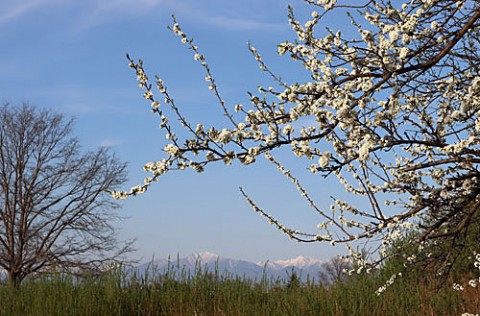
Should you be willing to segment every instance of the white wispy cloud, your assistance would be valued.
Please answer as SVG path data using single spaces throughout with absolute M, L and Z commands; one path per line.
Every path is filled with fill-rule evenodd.
M 165 0 L 99 0 L 97 3 L 97 12 L 120 12 L 139 13 L 151 10 L 153 8 L 163 3 L 168 2 Z
M 34 11 L 34 10 L 47 4 L 53 1 L 49 0 L 26 0 L 24 1 L 1 1 L 0 4 L 1 7 L 0 12 L 0 25 L 6 24 L 30 12 Z
M 143 14 L 162 4 L 171 0 L 83 0 L 81 1 L 69 0 L 0 0 L 0 26 L 22 18 L 26 15 L 35 12 L 52 7 L 58 8 L 69 9 L 76 12 L 77 17 L 73 18 L 84 26 L 77 25 L 75 29 L 87 29 L 93 26 L 120 19 L 126 16 L 139 15 Z
M 73 10 L 77 16 L 73 17 L 74 23 L 73 28 L 77 31 L 83 31 L 99 25 L 109 23 L 120 20 L 126 17 L 139 16 L 161 7 L 163 12 L 181 15 L 202 23 L 233 30 L 261 30 L 265 31 L 272 30 L 278 30 L 285 27 L 285 23 L 277 23 L 266 21 L 264 14 L 239 14 L 238 9 L 230 6 L 232 10 L 225 10 L 225 6 L 216 6 L 214 0 L 204 1 L 176 0 L 86 0 L 79 2 L 72 0 L 0 0 L 0 26 L 21 18 L 28 14 L 55 6 Z M 252 13 L 255 12 L 255 5 L 252 5 Z
M 83 12 L 76 17 L 73 23 L 73 31 L 77 33 L 89 30 L 98 26 L 121 21 L 122 19 L 141 16 L 151 11 L 157 7 L 167 3 L 172 0 L 100 0 L 94 1 L 90 0 L 86 0 L 83 4 Z
M 285 24 L 264 22 L 258 20 L 237 18 L 233 17 L 223 16 L 215 16 L 213 17 L 206 17 L 202 20 L 207 23 L 224 28 L 228 29 L 237 30 L 261 30 L 265 31 L 272 30 L 280 30 L 285 28 Z
M 105 138 L 107 139 L 103 139 L 100 143 L 100 146 L 107 147 L 112 147 L 120 145 L 124 143 L 124 140 L 117 139 L 113 138 Z
M 237 8 L 235 8 L 233 2 L 232 5 L 219 7 L 214 5 L 215 1 L 209 1 L 213 4 L 209 7 L 198 1 L 178 1 L 174 2 L 170 2 L 169 4 L 174 13 L 197 21 L 203 23 L 226 29 L 241 31 L 257 30 L 268 31 L 276 31 L 285 28 L 285 23 L 280 23 L 270 22 L 266 20 L 266 14 L 254 14 L 256 5 L 253 1 L 250 5 L 247 1 L 242 3 L 242 6 L 250 6 L 250 10 L 243 9 L 241 13 Z

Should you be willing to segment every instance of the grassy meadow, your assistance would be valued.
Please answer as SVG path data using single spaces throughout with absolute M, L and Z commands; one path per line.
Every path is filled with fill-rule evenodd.
M 59 275 L 52 277 L 26 281 L 20 287 L 13 289 L 5 285 L 0 286 L 0 315 L 10 316 L 75 315 L 81 316 L 94 315 L 204 315 L 208 316 L 219 315 L 345 315 L 460 315 L 465 312 L 476 313 L 480 312 L 480 288 L 466 288 L 463 292 L 454 291 L 448 281 L 442 286 L 427 280 L 420 275 L 399 277 L 380 297 L 375 294 L 375 290 L 384 283 L 387 278 L 380 275 L 361 275 L 353 277 L 344 282 L 327 286 L 311 283 L 302 284 L 293 278 L 286 281 L 265 279 L 260 282 L 199 270 L 192 276 L 185 274 L 178 276 L 166 273 L 154 279 L 147 276 L 142 278 L 129 276 L 119 271 L 107 273 L 101 276 L 84 278 L 80 281 L 73 282 L 73 278 Z

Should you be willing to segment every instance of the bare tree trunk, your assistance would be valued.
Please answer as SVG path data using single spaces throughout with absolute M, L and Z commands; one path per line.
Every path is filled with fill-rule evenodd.
M 9 287 L 13 288 L 17 288 L 20 284 L 22 280 L 21 275 L 17 272 L 13 271 L 9 271 L 8 276 L 8 283 Z

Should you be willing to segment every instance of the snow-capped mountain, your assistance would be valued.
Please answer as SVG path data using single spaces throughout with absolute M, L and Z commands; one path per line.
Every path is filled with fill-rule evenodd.
M 296 258 L 284 260 L 280 260 L 274 261 L 275 264 L 286 267 L 290 266 L 294 266 L 300 268 L 315 266 L 319 266 L 325 263 L 323 262 L 325 261 L 318 259 L 310 258 L 302 256 L 299 256 Z
M 293 270 L 303 281 L 307 281 L 307 277 L 318 279 L 318 273 L 323 270 L 324 261 L 317 259 L 300 256 L 292 259 L 262 262 L 256 263 L 242 260 L 227 258 L 208 252 L 200 252 L 186 257 L 154 260 L 135 267 L 135 270 L 138 275 L 143 275 L 147 272 L 150 276 L 153 274 L 162 274 L 168 271 L 175 273 L 178 277 L 183 274 L 192 275 L 201 268 L 202 272 L 206 269 L 211 272 L 217 271 L 221 275 L 225 275 L 243 277 L 259 281 L 265 274 L 268 279 L 288 279 Z
M 318 280 L 318 274 L 324 269 L 325 261 L 318 259 L 305 257 L 303 256 L 299 256 L 291 259 L 282 260 L 278 260 L 271 262 L 267 262 L 266 265 L 269 269 L 275 271 L 271 274 L 281 277 L 285 277 L 291 274 L 292 270 L 298 275 L 300 276 L 303 281 L 306 281 L 307 277 L 314 278 Z M 260 262 L 259 265 L 264 266 L 265 263 Z

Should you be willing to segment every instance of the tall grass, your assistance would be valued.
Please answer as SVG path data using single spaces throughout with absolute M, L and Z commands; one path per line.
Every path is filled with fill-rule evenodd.
M 391 287 L 380 296 L 375 295 L 375 291 L 385 280 L 382 276 L 362 275 L 352 278 L 345 282 L 326 287 L 309 282 L 305 284 L 264 278 L 261 282 L 255 282 L 246 278 L 241 278 L 202 269 L 197 269 L 193 275 L 168 271 L 156 277 L 150 276 L 133 276 L 118 270 L 100 276 L 77 279 L 68 276 L 58 275 L 27 281 L 19 287 L 14 289 L 0 285 L 0 315 L 14 316 L 19 315 L 80 315 L 195 315 L 218 316 L 229 315 L 340 315 L 460 315 L 465 312 L 480 312 L 480 289 L 471 288 L 459 293 L 453 290 L 451 286 L 444 286 L 440 288 L 432 282 L 421 280 L 415 276 L 399 278 Z

